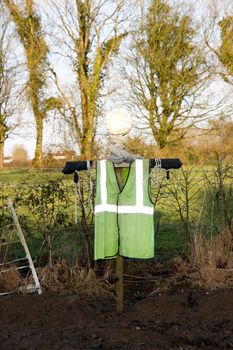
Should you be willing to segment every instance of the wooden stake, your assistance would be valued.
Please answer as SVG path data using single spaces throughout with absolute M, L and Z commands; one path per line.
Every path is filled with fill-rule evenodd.
M 121 313 L 123 312 L 124 296 L 123 274 L 123 257 L 118 255 L 116 257 L 116 274 L 117 278 L 116 289 L 117 307 L 117 313 Z M 122 180 L 121 171 L 122 167 L 125 167 L 125 164 L 119 164 L 114 166 L 118 167 L 116 169 L 116 174 L 120 190 L 122 189 Z
M 117 305 L 117 313 L 122 313 L 123 311 L 124 295 L 123 276 L 123 257 L 118 255 L 116 257 L 116 270 L 117 282 L 116 287 Z

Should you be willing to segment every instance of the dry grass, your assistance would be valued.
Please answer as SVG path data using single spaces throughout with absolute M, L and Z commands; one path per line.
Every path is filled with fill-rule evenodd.
M 203 238 L 203 236 L 199 234 L 195 234 L 191 245 L 190 254 L 190 264 L 194 271 L 192 275 L 193 282 L 199 286 L 203 287 L 202 286 L 211 288 L 218 287 L 233 287 L 233 238 L 232 234 L 229 229 L 225 229 L 215 237 L 208 239 Z
M 108 282 L 107 276 L 97 277 L 93 269 L 84 269 L 77 265 L 71 267 L 66 264 L 64 260 L 63 260 L 54 265 L 53 268 L 46 267 L 42 269 L 38 269 L 39 277 L 41 281 L 42 287 L 47 290 L 58 291 L 66 291 L 79 292 L 88 295 L 100 295 L 109 294 L 112 287 Z
M 156 272 L 154 276 L 152 270 L 149 279 L 154 279 L 154 292 L 165 289 L 176 288 L 188 286 L 204 288 L 233 288 L 233 237 L 231 232 L 227 228 L 214 237 L 207 240 L 201 233 L 194 234 L 193 239 L 190 245 L 190 252 L 189 259 L 185 261 L 181 258 L 177 257 L 160 266 L 156 265 Z M 110 294 L 114 285 L 109 282 L 112 276 L 111 268 L 109 264 L 104 276 L 98 277 L 93 269 L 81 268 L 78 264 L 73 266 L 68 266 L 63 259 L 51 268 L 48 267 L 36 269 L 43 289 L 59 292 L 76 292 L 91 296 L 92 295 L 102 295 Z M 14 267 L 8 271 L 0 274 L 0 292 L 11 291 L 16 292 L 20 291 L 23 292 L 23 287 L 28 283 L 32 282 L 32 276 L 28 279 L 23 279 Z M 144 276 L 145 284 L 147 278 Z M 157 273 L 161 270 L 161 274 Z
M 91 269 L 80 268 L 78 265 L 70 267 L 62 260 L 51 268 L 47 267 L 43 268 L 38 268 L 37 271 L 43 289 L 58 292 L 78 292 L 87 295 L 104 295 L 109 294 L 112 287 L 108 280 L 108 275 L 106 274 L 102 277 L 97 277 L 96 273 Z M 16 267 L 13 267 L 5 272 L 0 272 L 0 293 L 5 293 L 9 292 L 14 293 L 19 293 L 23 294 L 28 292 L 27 285 L 34 284 L 32 276 L 25 278 L 22 277 Z
M 178 257 L 169 261 L 169 267 L 172 271 L 172 275 L 168 280 L 168 284 L 172 287 L 182 285 L 186 285 L 203 288 L 233 288 L 233 239 L 232 234 L 227 228 L 214 237 L 207 240 L 202 234 L 198 233 L 194 234 L 193 239 L 190 245 L 190 253 L 189 260 L 185 261 Z
M 14 266 L 6 271 L 2 272 L 0 272 L 0 291 L 1 293 L 12 292 L 17 292 L 20 285 L 21 287 L 22 283 L 22 278 L 20 274 L 16 268 Z
M 200 234 L 195 234 L 191 246 L 190 261 L 192 265 L 200 268 L 201 267 L 218 268 L 233 267 L 232 251 L 233 247 L 233 240 L 232 233 L 227 229 L 223 231 L 215 237 L 211 239 L 206 239 Z

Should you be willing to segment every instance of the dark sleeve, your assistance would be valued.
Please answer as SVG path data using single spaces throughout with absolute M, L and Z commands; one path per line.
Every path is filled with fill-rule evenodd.
M 177 169 L 181 167 L 182 165 L 182 163 L 179 158 L 166 158 L 164 159 L 162 158 L 160 159 L 161 163 L 161 168 L 165 169 L 166 170 L 173 169 Z M 150 168 L 153 168 L 157 162 L 156 161 L 155 159 L 150 159 Z
M 75 172 L 76 171 L 87 170 L 88 168 L 88 161 L 67 161 L 63 169 L 62 170 L 63 174 L 71 174 Z M 92 166 L 93 162 L 94 161 L 89 161 L 90 166 Z
M 88 161 L 68 161 L 62 170 L 63 174 L 71 174 L 75 172 L 76 171 L 87 170 L 88 168 Z M 182 162 L 177 158 L 170 158 L 172 159 L 166 158 L 168 159 L 160 159 L 161 161 L 161 167 L 166 170 L 172 169 L 177 169 L 181 167 L 182 166 Z M 155 166 L 156 162 L 156 160 L 154 159 L 150 159 L 150 168 L 152 168 Z M 92 166 L 93 162 L 94 161 L 89 161 L 90 166 Z

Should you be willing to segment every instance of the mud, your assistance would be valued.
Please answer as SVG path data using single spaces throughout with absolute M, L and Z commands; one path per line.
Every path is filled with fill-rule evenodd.
M 147 350 L 152 349 L 180 349 L 233 349 L 233 290 L 199 291 L 183 290 L 156 294 L 138 301 L 134 299 L 125 303 L 124 313 L 120 315 L 115 312 L 115 300 L 111 298 L 89 298 L 78 295 L 60 295 L 48 292 L 41 295 L 17 295 L 0 297 L 0 350 L 40 350 L 117 349 Z

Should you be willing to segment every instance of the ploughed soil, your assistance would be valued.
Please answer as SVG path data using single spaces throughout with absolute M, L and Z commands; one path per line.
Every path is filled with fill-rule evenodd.
M 96 298 L 84 297 L 77 294 L 64 295 L 46 292 L 41 295 L 9 295 L 0 297 L 0 350 L 32 350 L 115 349 L 127 349 L 138 350 L 157 349 L 161 350 L 166 349 L 186 349 L 233 349 L 233 290 L 212 290 L 208 291 L 187 289 L 170 292 L 158 293 L 142 298 L 136 297 L 126 300 L 123 314 L 117 314 L 115 310 L 115 300 L 110 297 L 102 297 Z

